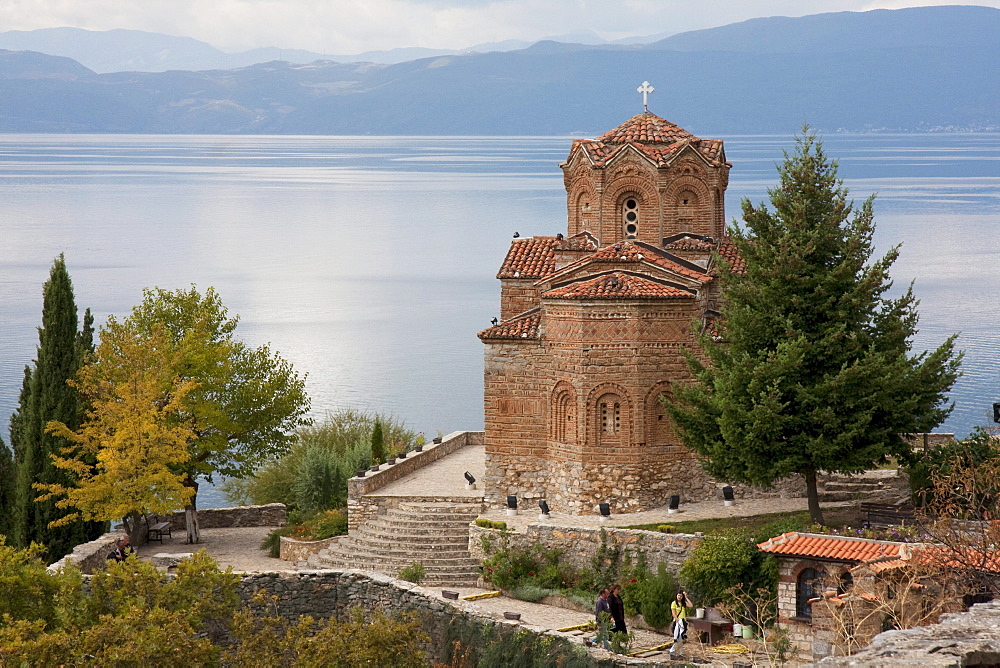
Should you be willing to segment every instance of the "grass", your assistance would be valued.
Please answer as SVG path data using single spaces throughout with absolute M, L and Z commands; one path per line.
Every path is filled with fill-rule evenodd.
M 803 530 L 810 526 L 811 522 L 808 511 L 793 511 L 741 517 L 709 518 L 698 520 L 672 522 L 673 533 L 693 534 L 697 532 L 712 533 L 735 528 L 746 529 L 753 532 L 775 522 L 800 524 Z M 629 526 L 624 528 L 657 531 L 663 522 Z

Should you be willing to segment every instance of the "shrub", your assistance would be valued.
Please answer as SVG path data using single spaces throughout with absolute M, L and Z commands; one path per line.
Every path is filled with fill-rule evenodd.
M 665 563 L 660 563 L 657 570 L 657 575 L 648 579 L 642 587 L 640 597 L 642 614 L 646 622 L 655 628 L 664 628 L 672 622 L 672 616 L 670 610 L 670 606 L 676 596 L 678 589 L 676 579 L 666 568 Z
M 674 526 L 667 524 L 658 525 L 657 530 L 661 533 L 674 533 Z
M 293 490 L 297 508 L 307 512 L 336 507 L 346 504 L 346 481 L 338 453 L 326 449 L 316 444 L 310 444 L 306 449 L 300 462 L 293 485 Z
M 731 600 L 730 590 L 740 584 L 755 590 L 762 588 L 776 592 L 777 582 L 777 565 L 774 557 L 759 551 L 753 538 L 740 531 L 731 531 L 723 534 L 706 536 L 702 543 L 697 546 L 682 566 L 680 576 L 692 599 L 700 606 L 707 606 Z
M 475 521 L 475 525 L 484 528 L 492 528 L 492 521 L 488 519 L 484 518 L 477 518 Z
M 426 575 L 426 569 L 422 564 L 415 562 L 410 565 L 401 569 L 398 575 L 399 579 L 411 582 L 415 584 L 420 584 L 420 583 Z
M 543 597 L 553 594 L 553 590 L 530 583 L 526 583 L 514 587 L 509 594 L 514 598 L 534 603 L 540 601 Z

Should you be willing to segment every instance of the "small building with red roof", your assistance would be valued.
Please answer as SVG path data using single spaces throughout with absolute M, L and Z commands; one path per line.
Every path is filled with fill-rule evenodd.
M 562 167 L 567 196 L 567 231 L 555 235 L 514 239 L 497 275 L 501 283 L 500 322 L 478 334 L 485 347 L 484 392 L 486 461 L 485 494 L 488 503 L 501 506 L 509 494 L 530 502 L 544 499 L 557 513 L 590 514 L 607 501 L 615 512 L 644 510 L 665 505 L 674 493 L 687 500 L 702 500 L 720 492 L 689 450 L 678 441 L 661 402 L 673 382 L 691 378 L 682 350 L 695 348 L 696 329 L 714 330 L 719 294 L 716 264 L 720 257 L 733 264 L 739 259 L 725 239 L 724 197 L 730 168 L 721 140 L 702 139 L 647 110 L 595 139 L 574 141 Z

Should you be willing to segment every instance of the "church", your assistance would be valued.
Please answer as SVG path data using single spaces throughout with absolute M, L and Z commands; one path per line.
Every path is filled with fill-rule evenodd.
M 484 485 L 487 504 L 497 507 L 511 494 L 527 505 L 544 499 L 554 511 L 572 514 L 595 514 L 600 503 L 609 503 L 613 512 L 636 512 L 666 505 L 673 494 L 694 502 L 718 495 L 718 484 L 703 471 L 693 453 L 678 441 L 660 399 L 671 394 L 671 383 L 691 378 L 682 349 L 696 350 L 696 331 L 712 332 L 720 297 L 716 263 L 719 257 L 738 265 L 739 260 L 725 236 L 724 196 L 730 167 L 721 140 L 703 139 L 646 110 L 595 139 L 573 141 L 563 169 L 567 208 L 567 232 L 549 236 L 514 239 L 497 276 L 501 283 L 500 320 L 478 335 L 485 347 L 484 380 L 486 470 Z

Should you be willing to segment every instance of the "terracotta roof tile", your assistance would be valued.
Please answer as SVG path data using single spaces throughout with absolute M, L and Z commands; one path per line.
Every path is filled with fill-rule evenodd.
M 498 279 L 520 278 L 527 279 L 538 279 L 552 273 L 555 269 L 555 248 L 561 243 L 556 237 L 540 236 L 517 239 L 513 240 L 506 257 L 497 275 Z
M 579 299 L 658 298 L 691 298 L 695 295 L 690 291 L 636 274 L 615 271 L 549 290 L 542 294 L 542 298 Z
M 693 264 L 671 255 L 663 250 L 651 245 L 635 241 L 624 241 L 606 247 L 568 266 L 561 271 L 582 266 L 586 264 L 601 263 L 637 263 L 648 262 L 705 284 L 713 279 L 705 270 Z
M 706 237 L 683 235 L 674 235 L 676 236 L 664 240 L 664 248 L 667 250 L 711 252 L 716 249 L 717 245 L 711 238 Z
M 482 341 L 503 340 L 513 340 L 517 341 L 536 340 L 540 337 L 541 309 L 535 308 L 500 323 L 480 332 L 478 336 Z
M 719 140 L 697 138 L 689 132 L 672 123 L 649 112 L 645 112 L 630 119 L 621 125 L 593 140 L 574 140 L 570 153 L 570 157 L 578 150 L 583 150 L 590 161 L 599 166 L 603 166 L 626 146 L 631 146 L 645 155 L 658 166 L 664 166 L 680 151 L 689 145 L 701 155 L 711 164 L 717 166 L 724 164 L 723 142 Z
M 721 257 L 732 266 L 733 273 L 745 273 L 745 261 L 734 244 L 730 241 L 723 240 L 719 245 L 718 252 Z
M 560 240 L 557 246 L 560 250 L 597 250 L 598 246 L 598 240 L 589 231 L 584 231 L 570 237 Z
M 898 543 L 860 538 L 793 532 L 789 532 L 757 545 L 760 550 L 781 556 L 807 557 L 840 561 L 864 562 L 883 556 L 898 556 L 903 543 Z

